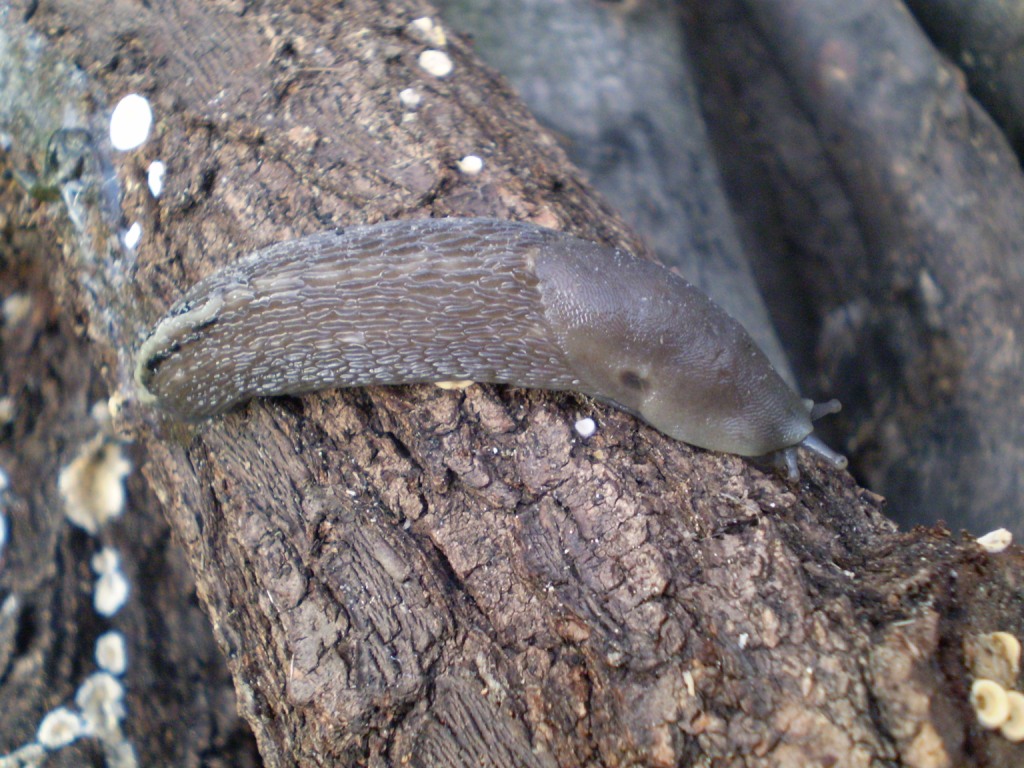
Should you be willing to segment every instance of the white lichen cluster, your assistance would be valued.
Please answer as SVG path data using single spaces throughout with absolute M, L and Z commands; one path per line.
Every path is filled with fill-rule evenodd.
M 45 714 L 38 725 L 36 740 L 6 755 L 0 755 L 0 768 L 26 768 L 44 765 L 48 754 L 84 738 L 96 739 L 102 745 L 106 768 L 136 768 L 138 763 L 133 745 L 125 737 L 121 727 L 126 714 L 124 703 L 125 689 L 119 678 L 127 671 L 128 659 L 125 638 L 119 631 L 108 631 L 97 639 L 93 655 L 99 670 L 92 674 L 79 686 L 74 698 L 74 706 L 62 705 Z M 101 401 L 92 408 L 92 416 L 98 425 L 98 433 L 59 474 L 58 487 L 68 519 L 92 535 L 97 535 L 108 521 L 122 514 L 125 505 L 124 478 L 132 468 L 113 435 L 110 403 Z M 94 589 L 94 609 L 103 617 L 113 617 L 126 602 L 130 590 L 128 580 L 121 568 L 119 553 L 113 547 L 103 547 L 92 557 L 90 565 L 97 578 Z M 5 612 L 10 602 L 16 609 L 16 599 L 12 596 L 4 605 Z
M 968 667 L 974 676 L 969 699 L 979 725 L 990 730 L 998 730 L 1003 737 L 1014 742 L 1024 741 L 1024 694 L 1011 688 L 1016 682 L 1020 670 L 1021 644 L 1015 636 L 1006 632 L 994 632 L 968 638 L 965 642 L 965 657 Z
M 126 739 L 121 727 L 126 715 L 124 703 L 125 690 L 116 673 L 109 668 L 89 676 L 75 692 L 75 707 L 60 706 L 47 713 L 42 719 L 36 732 L 36 740 L 6 755 L 0 756 L 0 768 L 33 768 L 43 764 L 48 754 L 67 746 L 82 738 L 93 738 L 99 741 L 104 751 L 105 763 L 108 768 L 136 768 L 138 763 L 133 745 Z M 96 660 L 103 658 L 123 672 L 126 667 L 125 641 L 119 632 L 107 632 L 97 641 Z
M 121 445 L 110 433 L 109 418 L 104 416 L 105 406 L 101 409 L 94 409 L 94 415 L 100 423 L 100 432 L 82 448 L 74 459 L 59 472 L 58 489 L 64 504 L 65 514 L 71 522 L 94 536 L 108 521 L 121 515 L 125 504 L 124 479 L 131 470 L 131 464 L 123 455 Z
M 437 48 L 442 48 L 446 46 L 447 42 L 446 34 L 442 25 L 430 17 L 426 16 L 415 19 L 411 22 L 407 28 L 410 36 L 419 41 Z
M 128 580 L 120 567 L 120 559 L 116 551 L 108 546 L 92 557 L 91 565 L 94 572 L 98 576 L 94 589 L 94 608 L 99 615 L 109 618 L 116 614 L 126 602 L 130 589 Z

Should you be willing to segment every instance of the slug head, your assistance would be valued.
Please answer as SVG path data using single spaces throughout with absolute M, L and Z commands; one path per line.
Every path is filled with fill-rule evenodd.
M 689 283 L 661 267 L 620 251 L 574 240 L 557 258 L 536 257 L 536 270 L 547 316 L 566 356 L 582 380 L 581 389 L 633 412 L 667 435 L 700 447 L 747 456 L 763 456 L 807 442 L 812 430 L 810 409 L 779 375 L 740 324 Z

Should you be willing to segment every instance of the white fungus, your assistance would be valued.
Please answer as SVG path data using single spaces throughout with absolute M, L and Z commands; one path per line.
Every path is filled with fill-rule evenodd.
M 441 50 L 429 49 L 422 52 L 418 58 L 419 66 L 427 72 L 435 77 L 442 78 L 450 74 L 453 69 L 453 63 L 449 56 Z
M 101 669 L 114 675 L 122 675 L 127 667 L 127 654 L 124 636 L 119 632 L 111 630 L 98 637 L 95 650 L 95 659 L 97 664 Z
M 133 745 L 128 741 L 123 739 L 115 743 L 108 743 L 105 750 L 106 768 L 137 768 L 138 764 Z
M 141 238 L 142 232 L 142 228 L 140 222 L 134 222 L 128 230 L 124 233 L 123 238 L 124 245 L 129 249 L 134 249 L 138 244 Z
M 88 732 L 96 735 L 105 740 L 115 735 L 120 739 L 119 725 L 125 716 L 125 709 L 123 705 L 124 690 L 120 682 L 109 673 L 99 672 L 88 677 L 76 691 L 75 701 L 80 710 Z
M 85 727 L 84 720 L 66 707 L 60 707 L 48 713 L 40 723 L 37 733 L 37 740 L 44 747 L 48 749 L 56 749 L 70 744 L 83 734 Z
M 129 592 L 129 582 L 121 570 L 116 569 L 100 576 L 95 585 L 94 592 L 94 608 L 99 615 L 109 618 L 117 613 L 123 606 L 127 600 Z
M 988 679 L 1000 684 L 1005 690 L 1014 687 L 1020 671 L 1021 649 L 1020 641 L 1013 634 L 1003 631 L 964 636 L 963 642 L 964 661 L 972 677 L 979 679 Z
M 980 678 L 975 680 L 972 686 L 969 700 L 975 712 L 979 724 L 986 729 L 994 729 L 999 727 L 1008 719 L 1010 712 L 1008 697 L 1004 688 L 994 681 L 988 679 Z
M 477 175 L 483 170 L 483 161 L 479 156 L 473 155 L 467 155 L 460 160 L 457 164 L 460 171 L 467 175 Z
M 431 17 L 420 17 L 411 22 L 408 28 L 409 32 L 413 37 L 421 42 L 440 48 L 445 46 L 447 42 L 446 36 L 443 27 L 440 23 L 436 23 Z
M 1007 719 L 999 726 L 1001 734 L 1007 739 L 1013 742 L 1019 742 L 1024 741 L 1024 694 L 1016 691 L 1009 691 L 1007 695 L 1009 713 Z
M 120 445 L 99 435 L 84 446 L 71 463 L 61 469 L 58 480 L 58 488 L 64 503 L 65 513 L 71 522 L 93 535 L 109 520 L 122 514 L 125 502 L 123 479 L 131 470 L 131 464 L 122 454 Z
M 96 575 L 100 576 L 114 572 L 119 568 L 120 559 L 117 551 L 110 547 L 106 547 L 94 554 L 90 562 L 91 568 Z
M 152 124 L 153 116 L 151 107 L 147 99 L 139 94 L 130 94 L 122 99 L 112 111 L 110 123 L 110 140 L 115 149 L 123 151 L 134 149 L 144 143 L 148 137 Z
M 152 162 L 149 166 L 147 172 L 147 179 L 149 188 L 154 198 L 159 198 L 162 192 L 166 170 L 165 164 L 161 161 L 157 160 Z
M 1009 667 L 1010 675 L 1014 680 L 1020 671 L 1021 649 L 1021 644 L 1018 638 L 1012 634 L 1004 631 L 997 631 L 984 636 L 983 639 L 992 645 L 1005 660 Z
M 43 746 L 37 742 L 34 741 L 15 750 L 7 755 L 0 756 L 0 768 L 35 768 L 42 765 L 46 757 L 46 752 Z
M 409 109 L 416 109 L 422 103 L 422 97 L 415 89 L 410 87 L 402 90 L 399 94 L 399 99 L 403 106 Z
M 997 554 L 1005 550 L 1012 542 L 1012 533 L 1006 529 L 1002 528 L 991 531 L 977 539 L 978 544 L 989 553 Z
M 574 428 L 579 435 L 584 438 L 588 438 L 595 434 L 597 427 L 595 421 L 591 418 L 587 417 L 576 421 Z

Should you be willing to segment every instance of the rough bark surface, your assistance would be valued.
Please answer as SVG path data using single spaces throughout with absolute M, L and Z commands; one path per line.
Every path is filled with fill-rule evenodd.
M 89 361 L 121 406 L 115 425 L 134 442 L 143 469 L 133 501 L 158 499 L 185 557 L 265 764 L 475 766 L 782 765 L 1015 765 L 1022 749 L 974 725 L 961 643 L 971 634 L 999 629 L 1024 635 L 1020 588 L 1024 557 L 1016 548 L 997 556 L 936 529 L 899 534 L 880 511 L 881 499 L 842 475 L 804 461 L 802 481 L 791 485 L 739 458 L 694 450 L 582 397 L 488 387 L 452 392 L 426 387 L 357 390 L 256 402 L 198 428 L 173 424 L 138 406 L 130 380 L 132 356 L 143 333 L 188 283 L 259 245 L 341 224 L 431 214 L 514 216 L 637 248 L 611 212 L 589 195 L 562 154 L 503 85 L 449 35 L 454 72 L 440 80 L 416 65 L 426 45 L 410 21 L 431 11 L 420 2 L 359 0 L 342 4 L 115 3 L 99 18 L 92 3 L 56 0 L 16 6 L 1 17 L 7 71 L 32 70 L 18 92 L 2 80 L 0 111 L 14 169 L 36 164 L 48 136 L 71 120 L 94 131 L 98 174 L 110 163 L 122 190 L 123 221 L 111 221 L 103 197 L 76 199 L 38 225 L 63 247 L 46 264 L 59 312 L 85 334 Z M 145 93 L 157 114 L 152 137 L 140 150 L 113 155 L 102 146 L 110 106 L 129 91 Z M 58 369 L 55 385 L 34 395 L 30 377 L 13 389 L 19 424 L 84 377 Z M 14 531 L 48 502 L 32 499 L 28 464 L 12 477 Z M 218 696 L 216 683 L 147 661 L 147 671 Z M 80 589 L 90 579 L 80 556 L 62 557 L 51 543 L 37 558 L 85 573 L 66 577 Z M 141 762 L 164 762 L 151 731 L 159 721 L 134 724 Z M 154 201 L 144 182 L 147 163 L 159 158 L 169 165 L 165 191 Z M 2 729 L 6 747 L 32 739 L 30 717 Z M 138 220 L 144 233 L 136 251 L 122 247 L 117 227 Z M 481 176 L 461 176 L 453 163 L 469 152 L 485 158 Z M 580 414 L 596 417 L 600 431 L 585 442 L 571 428 Z M 116 525 L 148 526 L 140 541 L 157 541 L 160 523 L 140 516 Z M 170 574 L 153 596 L 187 591 L 185 580 Z M 403 106 L 397 94 L 412 86 L 424 98 L 416 111 Z M 47 446 L 5 436 L 4 451 Z M 50 440 L 73 441 L 68 425 L 54 425 Z M 4 668 L 20 664 L 26 647 L 15 643 Z M 35 45 L 63 64 L 39 67 Z M 34 468 L 53 484 L 54 458 Z M 160 600 L 142 596 L 137 611 L 159 610 Z M 246 752 L 232 743 L 217 757 L 230 760 Z M 77 658 L 43 638 L 56 659 Z M 52 622 L 74 622 L 74 615 L 55 608 Z M 37 714 L 54 704 L 36 690 Z M 12 571 L 5 569 L 0 586 L 12 593 Z M 67 401 L 83 419 L 86 399 Z M 177 622 L 180 604 L 161 612 Z

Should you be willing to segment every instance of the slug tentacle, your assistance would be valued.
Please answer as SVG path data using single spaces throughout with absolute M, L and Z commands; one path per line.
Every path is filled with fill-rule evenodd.
M 811 403 L 809 410 L 810 420 L 815 421 L 827 415 L 832 415 L 840 412 L 842 407 L 840 401 L 836 399 L 832 399 L 821 403 Z
M 268 247 L 197 283 L 154 330 L 140 349 L 135 374 L 141 398 L 185 420 L 205 419 L 253 396 L 297 394 L 328 388 L 380 384 L 474 381 L 583 392 L 632 412 L 670 436 L 701 447 L 749 456 L 785 452 L 787 465 L 795 472 L 794 447 L 802 445 L 841 466 L 840 458 L 811 436 L 813 418 L 837 410 L 837 402 L 809 406 L 783 381 L 743 328 L 701 292 L 666 269 L 622 251 L 532 225 L 502 220 L 453 218 L 393 222 L 321 234 Z
M 813 434 L 810 434 L 799 443 L 800 446 L 822 457 L 837 469 L 846 469 L 848 462 L 846 457 L 834 451 Z

